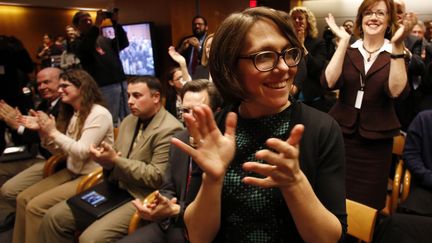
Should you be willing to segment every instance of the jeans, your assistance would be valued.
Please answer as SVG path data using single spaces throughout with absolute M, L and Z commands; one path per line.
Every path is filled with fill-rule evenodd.
M 130 112 L 129 108 L 127 104 L 127 81 L 122 82 L 104 86 L 100 88 L 101 92 L 104 97 L 107 109 L 109 110 L 112 115 L 113 119 L 113 123 L 116 128 L 123 118 L 127 116 Z

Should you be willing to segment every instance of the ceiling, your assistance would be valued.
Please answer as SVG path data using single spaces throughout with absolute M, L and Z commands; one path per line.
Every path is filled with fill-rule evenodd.
M 0 5 L 3 4 L 10 5 L 8 4 L 15 5 L 22 5 L 31 6 L 44 7 L 65 8 L 80 8 L 103 9 L 111 9 L 114 5 L 114 0 L 3 0 L 5 1 L 0 0 Z

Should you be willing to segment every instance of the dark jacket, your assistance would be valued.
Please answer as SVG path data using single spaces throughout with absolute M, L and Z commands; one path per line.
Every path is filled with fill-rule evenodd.
M 126 33 L 120 25 L 114 24 L 115 35 L 116 37 L 112 40 L 99 34 L 99 28 L 93 26 L 89 32 L 80 36 L 72 44 L 72 50 L 75 54 L 80 59 L 82 67 L 93 77 L 100 87 L 124 81 L 126 78 L 123 69 L 119 54 L 120 51 L 128 46 L 129 42 Z
M 390 54 L 387 52 L 381 52 L 369 70 L 367 74 L 364 73 L 364 68 L 363 57 L 357 48 L 348 48 L 346 54 L 343 65 L 343 71 L 340 76 L 333 89 L 340 89 L 338 102 L 332 108 L 329 113 L 337 120 L 344 134 L 352 134 L 358 131 L 361 136 L 370 139 L 374 139 L 391 138 L 399 133 L 400 124 L 395 111 L 394 104 L 394 100 L 391 96 L 388 86 L 390 67 Z M 365 84 L 363 100 L 361 109 L 355 109 L 355 103 L 357 93 L 360 89 L 360 74 Z M 321 77 L 321 84 L 329 90 L 324 72 Z M 400 97 L 404 97 L 409 91 L 409 86 L 407 85 Z

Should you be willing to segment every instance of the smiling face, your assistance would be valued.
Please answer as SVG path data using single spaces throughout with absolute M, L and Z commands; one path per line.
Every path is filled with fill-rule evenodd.
M 80 105 L 81 101 L 80 89 L 70 82 L 68 80 L 60 79 L 60 83 L 59 86 L 58 91 L 60 94 L 61 100 L 63 103 L 70 104 L 75 110 L 79 110 Z
M 240 81 L 248 94 L 249 98 L 241 104 L 242 108 L 247 110 L 248 116 L 253 117 L 258 117 L 278 113 L 290 105 L 288 98 L 290 89 L 295 75 L 297 71 L 297 67 L 288 67 L 282 58 L 279 58 L 276 67 L 271 71 L 261 72 L 256 69 L 251 59 L 239 59 L 238 66 Z M 291 44 L 274 23 L 266 19 L 257 21 L 250 29 L 245 39 L 245 45 L 241 52 L 242 57 L 261 51 L 273 51 L 280 52 L 292 46 Z
M 389 18 L 388 10 L 386 5 L 384 1 L 379 1 L 368 8 L 363 12 L 362 25 L 363 32 L 365 37 L 368 36 L 384 36 L 388 26 Z
M 60 94 L 59 94 L 58 90 L 59 86 L 59 70 L 54 68 L 45 68 L 38 73 L 36 78 L 37 82 L 37 88 L 41 98 L 45 99 L 51 102 L 58 98 Z

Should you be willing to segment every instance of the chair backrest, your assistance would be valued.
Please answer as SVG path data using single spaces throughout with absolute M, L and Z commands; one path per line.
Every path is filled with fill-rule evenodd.
M 398 156 L 399 158 L 400 159 L 403 153 L 404 146 L 405 142 L 405 136 L 403 134 L 399 134 L 393 138 L 393 146 L 392 153 Z
M 119 130 L 118 126 L 117 128 L 116 126 L 113 131 L 114 135 L 114 140 L 116 140 L 118 136 Z
M 346 200 L 346 206 L 348 217 L 348 234 L 361 240 L 367 242 L 371 242 L 373 237 L 374 229 L 377 216 L 377 210 L 360 203 L 347 199 Z

